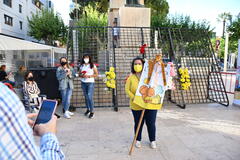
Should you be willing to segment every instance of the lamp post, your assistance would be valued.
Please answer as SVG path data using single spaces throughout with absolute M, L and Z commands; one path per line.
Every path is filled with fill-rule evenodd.
M 228 31 L 227 33 L 226 31 L 225 38 L 225 46 L 224 59 L 224 72 L 228 71 L 227 70 L 227 63 L 228 49 L 229 35 Z

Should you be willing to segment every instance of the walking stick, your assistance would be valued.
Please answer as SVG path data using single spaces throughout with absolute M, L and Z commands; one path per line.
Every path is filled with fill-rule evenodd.
M 143 118 L 145 111 L 145 109 L 143 110 L 142 111 L 138 124 L 134 139 L 131 146 L 129 153 L 129 155 L 131 155 L 133 151 L 135 143 L 136 143 L 136 141 L 139 131 Z

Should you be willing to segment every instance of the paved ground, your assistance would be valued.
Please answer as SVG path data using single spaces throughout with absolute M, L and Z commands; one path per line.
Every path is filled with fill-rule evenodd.
M 104 108 L 96 109 L 96 115 L 93 119 L 89 119 L 83 115 L 85 109 L 77 109 L 73 118 L 69 120 L 61 118 L 58 124 L 58 137 L 62 148 L 68 160 L 240 160 L 240 108 L 232 106 L 227 108 L 223 106 L 215 104 L 202 104 L 200 105 L 188 105 L 187 109 L 183 110 L 173 106 L 167 106 L 162 110 L 158 112 L 157 121 L 157 138 L 158 148 L 154 150 L 150 149 L 147 134 L 146 127 L 144 127 L 143 134 L 143 147 L 135 150 L 132 156 L 128 156 L 128 152 L 133 136 L 133 118 L 129 108 L 120 108 L 120 112 L 115 112 L 108 108 Z

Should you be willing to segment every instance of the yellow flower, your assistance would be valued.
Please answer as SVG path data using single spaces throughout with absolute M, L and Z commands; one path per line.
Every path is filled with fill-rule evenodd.
M 115 73 L 114 72 L 110 72 L 109 76 L 110 76 L 111 79 L 115 79 L 116 77 Z
M 190 79 L 186 79 L 186 82 L 190 82 Z
M 114 72 L 115 68 L 114 70 L 114 67 L 110 67 L 110 72 Z
M 107 81 L 106 84 L 106 86 L 110 88 L 111 84 L 110 81 Z
M 185 82 L 185 79 L 183 78 L 180 79 L 181 82 Z
M 110 82 L 111 84 L 115 84 L 117 82 L 113 79 L 111 79 Z

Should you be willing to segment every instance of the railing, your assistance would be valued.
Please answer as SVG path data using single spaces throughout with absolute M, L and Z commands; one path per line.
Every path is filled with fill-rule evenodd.
M 236 77 L 236 73 L 234 72 L 213 72 L 216 73 L 220 73 L 222 77 L 224 85 L 226 89 L 226 93 L 230 94 L 234 94 L 235 89 Z M 223 92 L 224 91 L 214 89 L 212 88 L 209 89 L 215 91 L 219 92 Z

